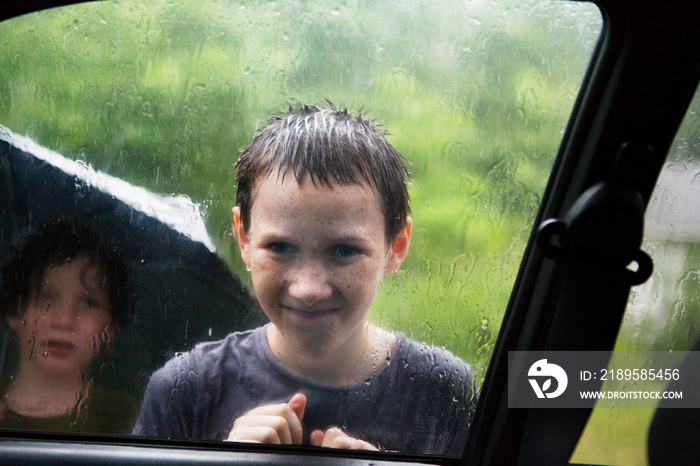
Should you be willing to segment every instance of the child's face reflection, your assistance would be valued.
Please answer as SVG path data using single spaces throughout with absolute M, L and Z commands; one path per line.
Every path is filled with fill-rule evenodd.
M 101 343 L 111 336 L 109 300 L 102 267 L 89 262 L 87 256 L 80 256 L 59 266 L 47 266 L 39 286 L 30 297 L 23 315 L 8 319 L 11 326 L 18 335 L 21 356 L 20 364 L 30 364 L 27 367 L 48 375 L 66 375 L 86 370 L 91 360 L 99 351 Z

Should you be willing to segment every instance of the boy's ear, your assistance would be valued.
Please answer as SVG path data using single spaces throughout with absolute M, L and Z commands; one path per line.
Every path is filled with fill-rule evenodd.
M 392 241 L 389 252 L 389 256 L 385 266 L 385 273 L 393 273 L 397 271 L 408 254 L 413 222 L 411 218 L 407 217 L 405 226 L 401 230 L 394 238 Z
M 4 318 L 9 327 L 17 334 L 19 329 L 22 324 L 21 323 L 23 319 L 20 315 L 10 314 L 5 314 Z
M 249 244 L 246 233 L 243 227 L 240 214 L 240 206 L 235 206 L 232 210 L 234 223 L 232 225 L 233 234 L 237 239 L 239 247 L 241 253 L 241 257 L 246 266 L 250 266 L 249 260 L 248 256 Z

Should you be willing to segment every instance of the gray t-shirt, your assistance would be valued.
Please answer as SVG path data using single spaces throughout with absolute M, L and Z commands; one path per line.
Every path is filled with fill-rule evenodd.
M 295 373 L 279 362 L 269 350 L 264 326 L 250 331 L 231 334 L 221 341 L 199 344 L 193 351 L 177 355 L 151 376 L 133 434 L 158 437 L 221 440 L 226 439 L 236 419 L 254 407 L 288 402 L 295 393 L 304 393 L 308 399 L 303 420 L 304 444 L 308 444 L 310 431 L 336 426 L 344 430 L 348 435 L 368 441 L 386 450 L 423 454 L 461 455 L 476 402 L 476 387 L 470 368 L 448 351 L 417 343 L 400 334 L 395 349 L 386 366 L 363 383 L 339 387 L 312 380 Z

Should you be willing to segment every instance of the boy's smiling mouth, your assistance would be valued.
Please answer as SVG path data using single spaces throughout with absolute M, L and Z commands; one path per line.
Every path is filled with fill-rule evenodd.
M 317 319 L 329 316 L 334 314 L 338 312 L 339 308 L 308 309 L 299 308 L 295 308 L 283 305 L 282 307 L 288 312 L 293 315 L 299 317 L 303 319 Z

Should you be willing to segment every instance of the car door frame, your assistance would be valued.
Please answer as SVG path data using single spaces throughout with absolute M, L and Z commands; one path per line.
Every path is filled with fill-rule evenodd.
M 596 2 L 604 16 L 604 30 L 580 92 L 535 224 L 540 225 L 547 219 L 565 220 L 587 190 L 601 183 L 610 184 L 638 194 L 646 207 L 675 135 L 695 92 L 700 78 L 700 33 L 691 25 L 700 21 L 700 6 L 682 1 L 659 2 L 655 1 L 601 0 Z M 597 244 L 585 244 L 579 257 L 549 259 L 536 244 L 538 231 L 535 227 L 524 257 L 482 391 L 474 427 L 467 446 L 465 459 L 471 465 L 536 464 L 565 464 L 571 456 L 590 414 L 591 409 L 509 409 L 507 405 L 508 351 L 605 351 L 613 349 L 631 286 L 625 279 L 624 264 L 592 263 L 585 255 Z M 598 246 L 603 249 L 631 247 L 634 238 L 627 237 Z M 610 220 L 611 211 L 590 219 L 590 222 Z M 618 206 L 616 214 L 625 215 L 629 206 Z M 598 225 L 616 233 L 615 225 Z

